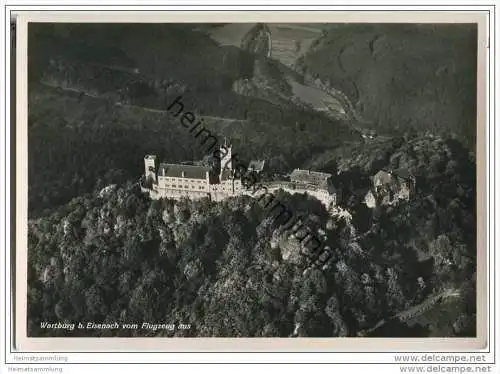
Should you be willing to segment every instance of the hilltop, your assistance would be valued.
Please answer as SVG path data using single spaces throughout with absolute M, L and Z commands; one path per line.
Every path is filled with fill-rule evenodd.
M 361 204 L 349 204 L 350 218 L 329 214 L 316 199 L 279 192 L 276 197 L 294 213 L 305 218 L 307 227 L 322 233 L 325 244 L 332 249 L 332 261 L 326 269 L 302 272 L 307 263 L 295 239 L 287 236 L 264 208 L 248 197 L 240 196 L 220 202 L 161 199 L 153 202 L 143 195 L 133 183 L 109 186 L 96 193 L 82 195 L 43 217 L 30 220 L 29 229 L 28 301 L 29 336 L 43 336 L 48 332 L 39 328 L 39 321 L 56 319 L 130 322 L 139 319 L 154 321 L 190 322 L 193 327 L 190 331 L 156 332 L 139 330 L 99 331 L 74 331 L 72 336 L 280 336 L 338 337 L 357 336 L 361 334 L 391 336 L 475 336 L 475 253 L 474 188 L 467 175 L 469 158 L 463 147 L 426 137 L 412 139 L 410 147 L 421 147 L 420 154 L 433 155 L 437 161 L 427 170 L 422 167 L 417 194 L 408 202 L 371 211 Z M 390 159 L 405 159 L 412 163 L 411 148 L 403 145 L 389 153 Z M 350 171 L 353 180 L 366 178 L 370 175 L 353 167 Z M 351 201 L 355 191 L 344 189 L 344 201 Z M 439 176 L 436 171 L 448 164 L 448 175 Z M 442 147 L 450 151 L 448 155 L 438 153 Z
M 231 138 L 241 157 L 248 159 L 258 156 L 267 159 L 274 170 L 281 171 L 297 167 L 314 154 L 349 141 L 360 139 L 359 133 L 350 126 L 347 120 L 313 108 L 302 101 L 294 99 L 298 86 L 296 73 L 276 61 L 256 58 L 252 53 L 230 46 L 221 46 L 193 25 L 100 25 L 34 24 L 29 29 L 30 83 L 29 87 L 30 107 L 29 119 L 30 157 L 30 207 L 36 210 L 56 205 L 104 183 L 114 183 L 137 177 L 141 172 L 140 161 L 145 154 L 152 152 L 172 162 L 204 158 L 183 129 L 173 128 L 166 108 L 179 95 L 185 106 L 204 118 L 209 128 L 218 136 Z M 54 151 L 60 155 L 55 162 Z M 88 160 L 80 164 L 81 156 Z

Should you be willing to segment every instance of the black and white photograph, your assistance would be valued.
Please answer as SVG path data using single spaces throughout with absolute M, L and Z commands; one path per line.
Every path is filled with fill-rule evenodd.
M 477 238 L 478 30 L 477 23 L 185 23 L 137 23 L 29 22 L 27 60 L 27 336 L 33 338 L 91 337 L 214 338 L 477 338 Z

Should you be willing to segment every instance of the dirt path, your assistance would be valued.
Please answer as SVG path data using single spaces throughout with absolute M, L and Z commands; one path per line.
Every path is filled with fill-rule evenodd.
M 44 82 L 39 84 L 47 87 L 59 89 L 64 91 L 77 93 L 89 97 L 96 99 L 105 100 L 109 100 L 101 96 L 92 94 L 91 94 L 86 91 L 81 90 L 69 87 L 62 87 L 58 85 L 49 84 L 49 83 Z M 127 104 L 120 102 L 115 102 L 114 105 L 125 108 L 142 110 L 144 111 L 166 115 L 170 113 L 166 110 L 144 107 L 136 105 L 131 104 Z M 198 116 L 198 118 L 209 121 L 216 122 L 237 122 L 244 123 L 249 120 L 242 119 L 232 118 L 213 116 Z
M 372 327 L 372 328 L 358 332 L 358 336 L 365 336 L 392 321 L 406 322 L 410 319 L 417 317 L 421 315 L 433 307 L 438 303 L 446 299 L 451 298 L 458 297 L 462 294 L 459 289 L 448 289 L 440 293 L 429 297 L 421 303 L 406 310 L 396 314 L 390 318 L 386 320 L 382 320 Z

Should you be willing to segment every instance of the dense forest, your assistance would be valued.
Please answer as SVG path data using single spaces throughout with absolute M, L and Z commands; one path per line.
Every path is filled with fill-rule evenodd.
M 34 24 L 29 27 L 29 69 L 28 168 L 29 186 L 28 289 L 28 335 L 33 336 L 297 336 L 346 337 L 357 336 L 475 336 L 476 200 L 475 121 L 475 96 L 470 77 L 473 30 L 421 26 L 383 25 L 328 25 L 292 70 L 274 59 L 253 55 L 252 50 L 264 48 L 262 32 L 270 30 L 262 25 L 259 40 L 245 39 L 246 49 L 219 45 L 195 25 L 98 25 Z M 308 195 L 289 195 L 281 191 L 276 197 L 320 237 L 333 257 L 325 268 L 312 269 L 296 238 L 257 201 L 243 196 L 221 202 L 160 199 L 153 202 L 140 192 L 137 181 L 143 172 L 143 155 L 153 153 L 166 162 L 207 162 L 203 149 L 166 109 L 180 95 L 186 110 L 194 112 L 218 138 L 228 137 L 241 160 L 264 159 L 269 178 L 302 168 L 331 173 L 339 196 L 336 214 Z M 416 191 L 407 202 L 370 209 L 362 202 L 372 182 L 371 177 L 381 169 L 403 169 L 416 177 Z M 191 329 L 171 331 L 134 329 L 65 331 L 40 328 L 42 322 L 190 323 Z M 342 119 L 306 104 L 297 92 L 298 85 L 335 91 L 347 114 Z M 379 134 L 362 139 L 363 126 Z
M 371 211 L 359 202 L 351 202 L 349 190 L 343 193 L 353 219 L 330 216 L 321 204 L 314 199 L 282 193 L 277 197 L 296 214 L 307 218 L 308 226 L 322 235 L 334 255 L 328 269 L 304 272 L 308 265 L 297 241 L 279 226 L 279 222 L 255 201 L 245 197 L 235 198 L 222 203 L 165 200 L 151 201 L 141 194 L 135 184 L 108 186 L 98 193 L 77 197 L 50 215 L 30 221 L 29 238 L 29 305 L 30 335 L 35 336 L 55 333 L 40 328 L 40 321 L 160 322 L 191 323 L 193 329 L 154 333 L 187 336 L 292 336 L 354 336 L 413 307 L 417 309 L 428 297 L 453 290 L 459 293 L 450 301 L 454 306 L 427 325 L 399 328 L 400 334 L 414 336 L 449 334 L 470 336 L 475 334 L 474 280 L 475 256 L 474 180 L 469 171 L 473 161 L 466 150 L 455 142 L 425 137 L 407 141 L 390 156 L 391 162 L 418 166 L 418 160 L 431 159 L 430 167 L 420 169 L 418 194 L 410 202 Z M 71 334 L 138 336 L 154 332 L 138 330 L 76 330 Z M 354 181 L 368 177 L 362 173 L 353 168 L 349 180 Z
M 341 90 L 354 103 L 358 112 L 370 122 L 370 126 L 390 135 L 396 132 L 402 133 L 412 130 L 429 130 L 437 134 L 456 134 L 471 150 L 475 147 L 477 52 L 477 29 L 475 25 L 431 24 L 339 24 L 325 29 L 323 34 L 297 62 L 297 68 L 309 81 L 319 80 L 329 87 Z

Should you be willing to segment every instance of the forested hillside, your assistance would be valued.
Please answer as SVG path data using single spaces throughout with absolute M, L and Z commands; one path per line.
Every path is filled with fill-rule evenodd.
M 434 321 L 398 329 L 398 334 L 409 336 L 440 336 L 445 331 L 461 336 L 475 334 L 474 282 L 475 256 L 474 186 L 467 169 L 473 161 L 462 147 L 453 143 L 424 137 L 410 140 L 391 154 L 391 162 L 411 163 L 425 156 L 436 159 L 430 168 L 421 170 L 418 193 L 410 202 L 371 211 L 359 203 L 351 203 L 352 221 L 329 215 L 317 200 L 279 193 L 278 199 L 297 215 L 307 217 L 307 227 L 323 233 L 326 245 L 332 249 L 333 257 L 328 269 L 303 272 L 308 264 L 296 239 L 289 238 L 272 216 L 254 200 L 245 197 L 235 198 L 222 203 L 159 200 L 151 202 L 132 185 L 108 187 L 99 194 L 80 196 L 50 215 L 29 222 L 29 335 L 35 336 L 55 333 L 39 328 L 39 321 L 159 322 L 192 323 L 192 330 L 172 332 L 76 330 L 71 334 L 139 336 L 146 334 L 175 334 L 181 336 L 291 336 L 356 336 L 385 320 L 418 305 L 434 295 L 453 291 L 454 307 Z M 351 179 L 368 178 L 359 168 L 352 168 Z M 352 193 L 345 189 L 345 198 L 348 202 Z M 446 174 L 435 173 L 445 167 Z
M 323 36 L 315 41 L 309 50 L 297 64 L 297 69 L 311 81 L 318 79 L 330 87 L 340 90 L 354 103 L 357 110 L 372 126 L 385 133 L 429 130 L 441 134 L 455 134 L 473 150 L 475 146 L 477 54 L 477 30 L 475 25 L 431 24 L 339 24 L 326 28 Z

